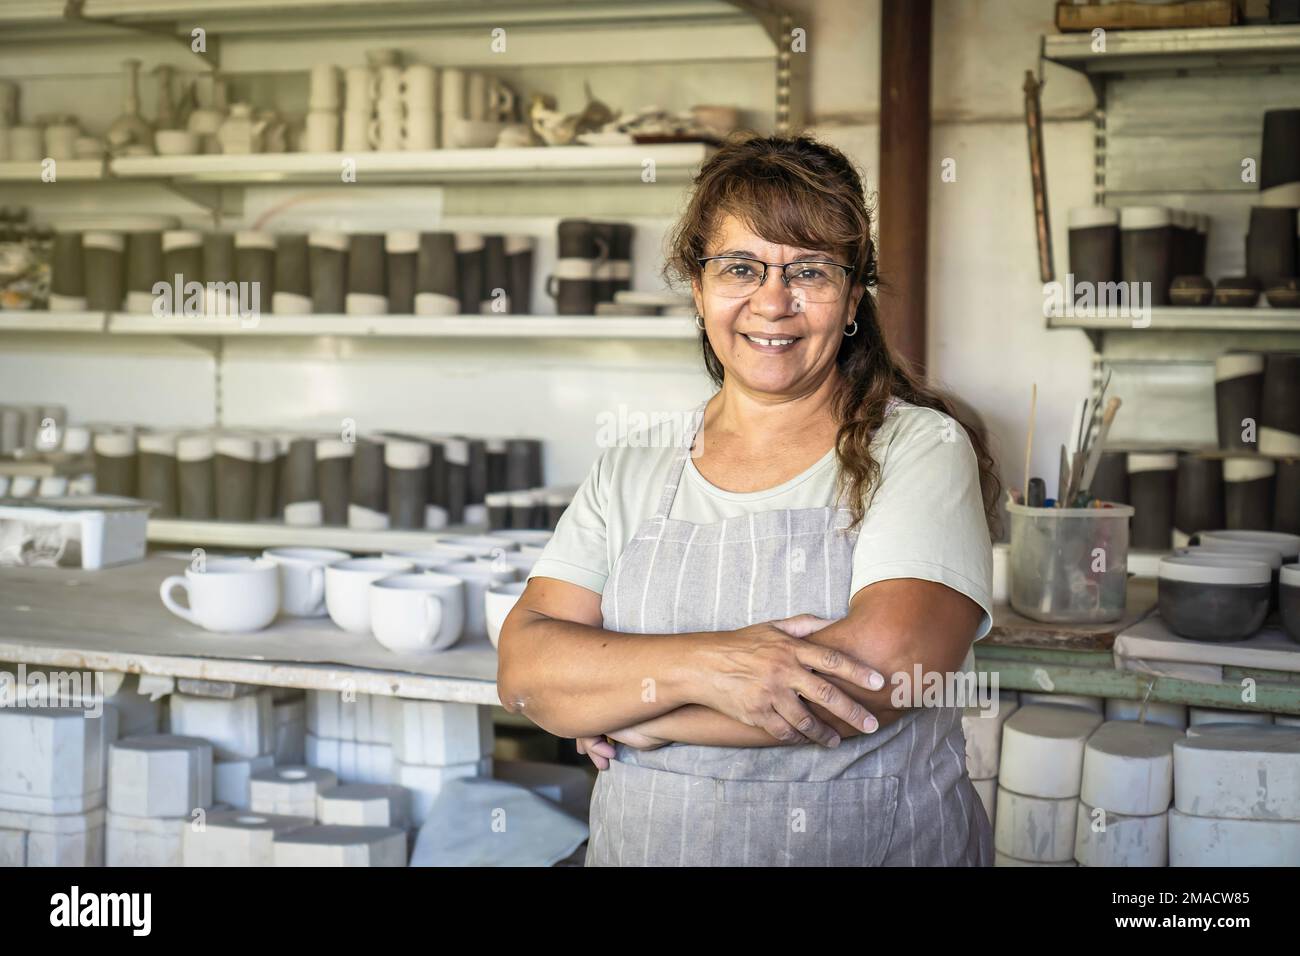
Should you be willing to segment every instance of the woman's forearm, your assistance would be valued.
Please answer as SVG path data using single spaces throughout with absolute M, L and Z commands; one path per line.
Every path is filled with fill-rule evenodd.
M 511 712 L 522 714 L 544 729 L 560 737 L 596 736 L 614 727 L 629 727 L 694 702 L 693 691 L 692 645 L 699 647 L 699 634 L 663 635 L 627 634 L 548 617 L 532 611 L 516 609 L 524 617 L 510 622 L 502 634 L 498 689 L 503 706 Z
M 787 745 L 772 737 L 761 729 L 749 726 L 702 705 L 688 705 L 635 725 L 630 729 L 661 741 L 677 743 L 729 747 L 766 747 Z M 809 704 L 817 716 L 835 729 L 842 739 L 863 734 L 863 729 L 856 728 L 817 705 Z M 901 711 L 879 713 L 878 718 L 880 726 L 884 726 L 903 716 Z M 793 740 L 790 744 L 807 743 L 807 740 Z

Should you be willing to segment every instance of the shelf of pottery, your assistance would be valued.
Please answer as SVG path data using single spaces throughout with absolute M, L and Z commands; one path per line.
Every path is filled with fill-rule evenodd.
M 57 406 L 0 406 L 0 499 L 56 498 L 100 493 L 140 499 L 151 504 L 149 540 L 253 547 L 284 543 L 311 543 L 367 549 L 416 545 L 408 533 L 457 528 L 524 531 L 552 529 L 573 496 L 573 487 L 543 487 L 541 441 L 527 438 L 485 438 L 388 432 L 332 434 L 208 429 L 163 430 L 124 425 L 67 425 L 65 409 Z
M 209 682 L 108 674 L 101 702 L 30 690 L 11 666 L 5 676 L 24 705 L 0 708 L 0 866 L 406 866 L 413 855 L 428 865 L 455 861 L 438 856 L 436 833 L 425 847 L 415 834 L 427 822 L 433 832 L 479 807 L 485 815 L 510 800 L 512 828 L 524 828 L 536 845 L 511 863 L 554 863 L 570 855 L 584 839 L 592 776 L 580 768 L 504 757 L 518 752 L 494 736 L 491 707 L 351 694 L 226 685 L 218 697 Z M 498 837 L 485 827 L 484 841 Z
M 1175 704 L 1076 696 L 1003 692 L 987 709 L 968 708 L 963 718 L 968 772 L 992 822 L 997 866 L 1300 866 L 1300 716 L 1197 708 Z
M 568 219 L 557 224 L 559 260 L 547 283 L 559 321 L 533 315 L 534 243 L 533 236 L 417 231 L 274 233 L 266 231 L 208 232 L 178 228 L 176 219 L 143 216 L 64 220 L 47 229 L 29 227 L 23 210 L 8 210 L 0 223 L 0 250 L 7 265 L 2 274 L 0 328 L 111 332 L 119 334 L 243 334 L 474 335 L 479 327 L 456 319 L 490 317 L 506 324 L 484 324 L 482 334 L 516 333 L 534 324 L 540 335 L 582 334 L 583 325 L 563 325 L 564 317 L 688 317 L 694 313 L 685 296 L 631 290 L 633 228 L 629 223 Z M 689 337 L 691 322 L 635 324 L 625 330 L 609 323 L 591 326 L 593 334 L 665 337 Z M 434 318 L 434 322 L 404 321 L 416 317 Z M 359 321 L 386 316 L 386 323 Z

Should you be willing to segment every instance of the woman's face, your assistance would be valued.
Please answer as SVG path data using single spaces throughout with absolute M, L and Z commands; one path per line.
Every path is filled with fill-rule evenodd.
M 864 289 L 849 282 L 834 302 L 809 302 L 795 289 L 786 287 L 779 268 L 769 268 L 764 283 L 745 298 L 722 295 L 718 284 L 705 274 L 692 286 L 697 310 L 703 317 L 707 336 L 726 373 L 726 379 L 751 391 L 778 396 L 806 394 L 818 388 L 832 372 L 845 330 L 851 323 Z M 745 256 L 771 264 L 811 259 L 843 263 L 843 258 L 825 250 L 780 245 L 753 234 L 737 217 L 725 215 L 705 255 Z

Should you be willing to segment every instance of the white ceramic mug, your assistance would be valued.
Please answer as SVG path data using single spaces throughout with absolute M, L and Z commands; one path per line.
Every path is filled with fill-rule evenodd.
M 217 558 L 207 560 L 202 571 L 187 569 L 184 575 L 168 576 L 160 586 L 160 598 L 169 611 L 205 630 L 228 633 L 239 633 L 261 630 L 273 621 L 279 609 L 279 572 L 275 563 L 265 559 Z M 178 586 L 186 591 L 189 607 L 178 604 L 171 594 Z
M 519 571 L 507 564 L 484 560 L 478 561 L 470 560 L 440 566 L 434 569 L 437 573 L 455 576 L 466 584 L 466 619 L 464 633 L 467 638 L 484 638 L 488 636 L 485 614 L 485 595 L 490 588 L 519 580 Z
M 372 148 L 371 143 L 372 118 L 369 112 L 361 112 L 347 111 L 342 114 L 342 150 L 347 153 L 362 152 L 368 151 Z
M 313 111 L 337 111 L 340 105 L 338 68 L 332 64 L 324 63 L 313 66 L 310 75 L 309 109 Z
M 374 78 L 368 67 L 349 67 L 345 74 L 345 112 L 365 113 L 368 117 L 373 108 L 374 84 Z
M 500 633 L 505 620 L 527 586 L 527 581 L 518 581 L 491 587 L 485 594 L 485 620 L 489 639 L 494 647 L 498 647 Z
M 446 645 L 440 644 L 443 604 L 435 589 L 438 585 L 425 574 L 406 574 L 384 578 L 372 583 L 369 588 L 372 633 L 377 641 L 389 650 L 401 653 L 443 650 Z
M 199 153 L 202 147 L 202 137 L 197 133 L 187 130 L 159 130 L 154 133 L 155 141 L 155 146 L 159 155 L 195 155 Z
M 43 137 L 41 128 L 34 126 L 15 126 L 9 129 L 9 145 L 10 159 L 17 161 L 39 161 L 44 158 L 43 153 Z
M 264 551 L 263 557 L 275 563 L 279 568 L 281 579 L 281 608 L 286 615 L 297 617 L 320 617 L 326 615 L 325 596 L 325 570 L 328 565 L 349 559 L 350 555 L 339 550 L 316 548 L 274 548 Z
M 381 110 L 392 107 L 401 103 L 403 99 L 403 72 L 401 68 L 395 65 L 380 66 L 374 73 L 373 88 L 373 96 L 376 110 Z
M 437 93 L 437 73 L 434 67 L 423 64 L 414 64 L 404 69 L 401 79 L 401 88 L 402 96 L 408 108 L 432 113 L 435 109 Z
M 58 160 L 75 158 L 74 145 L 81 132 L 75 124 L 64 124 L 47 126 L 44 130 L 45 157 L 52 158 Z
M 407 150 L 430 150 L 437 147 L 437 119 L 431 108 L 412 107 L 408 105 L 404 125 L 403 148 Z
M 326 152 L 337 152 L 340 146 L 339 129 L 339 114 L 333 111 L 312 109 L 307 115 L 302 149 L 307 152 L 319 153 Z
M 380 105 L 370 128 L 370 143 L 373 148 L 382 151 L 400 151 L 403 147 L 405 136 L 405 116 L 401 102 L 399 100 L 392 104 L 384 103 Z
M 489 558 L 500 552 L 510 552 L 519 550 L 519 542 L 507 538 L 491 535 L 447 535 L 439 538 L 437 542 L 438 549 L 458 552 L 466 557 Z
M 371 629 L 369 598 L 369 586 L 381 578 L 412 572 L 414 567 L 410 561 L 386 556 L 382 558 L 357 558 L 335 563 L 325 568 L 325 597 L 328 614 L 337 626 L 350 633 L 369 634 Z
M 456 562 L 464 559 L 465 555 L 459 551 L 439 547 L 419 550 L 384 552 L 383 557 L 411 563 L 416 569 L 429 570 L 438 566 Z

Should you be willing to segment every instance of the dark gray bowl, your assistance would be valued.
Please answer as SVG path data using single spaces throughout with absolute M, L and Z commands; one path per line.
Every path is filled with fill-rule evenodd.
M 1271 594 L 1271 569 L 1266 562 L 1228 555 L 1207 553 L 1202 555 L 1178 555 L 1160 560 L 1158 576 L 1158 607 L 1162 618 L 1175 634 L 1192 640 L 1216 643 L 1236 642 L 1248 638 L 1261 628 L 1268 613 Z

